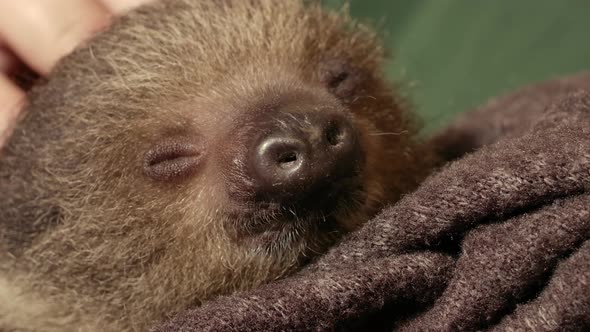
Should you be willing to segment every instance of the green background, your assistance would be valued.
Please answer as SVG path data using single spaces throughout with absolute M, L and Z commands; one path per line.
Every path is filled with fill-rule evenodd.
M 349 0 L 352 15 L 377 25 L 384 33 L 385 41 L 391 49 L 394 60 L 387 69 L 392 78 L 403 82 L 417 110 L 424 118 L 427 130 L 435 129 L 445 124 L 456 114 L 484 102 L 490 97 L 525 84 L 561 75 L 590 69 L 590 0 L 369 0 Z M 341 0 L 326 1 L 331 6 L 338 6 Z

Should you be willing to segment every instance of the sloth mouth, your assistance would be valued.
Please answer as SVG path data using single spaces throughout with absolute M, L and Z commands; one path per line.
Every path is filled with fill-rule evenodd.
M 254 202 L 238 202 L 232 210 L 227 212 L 226 219 L 230 234 L 234 234 L 235 240 L 241 244 L 253 245 L 260 248 L 265 247 L 271 248 L 286 246 L 303 242 L 312 242 L 329 238 L 337 237 L 345 231 L 344 224 L 348 216 L 363 209 L 366 204 L 366 193 L 359 177 L 353 177 L 335 183 L 327 184 L 315 190 L 313 195 L 309 195 L 293 202 L 276 202 L 270 201 Z

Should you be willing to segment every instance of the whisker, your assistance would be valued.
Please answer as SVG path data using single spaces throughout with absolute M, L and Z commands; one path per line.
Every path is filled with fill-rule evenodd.
M 406 134 L 409 132 L 406 130 L 398 132 L 377 132 L 369 133 L 370 136 L 399 136 L 405 134 Z

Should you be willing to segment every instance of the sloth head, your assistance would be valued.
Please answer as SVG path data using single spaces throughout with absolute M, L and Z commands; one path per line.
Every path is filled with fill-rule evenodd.
M 157 3 L 135 11 L 61 62 L 49 79 L 32 90 L 29 107 L 0 160 L 0 182 L 3 188 L 2 219 L 6 220 L 3 232 L 18 269 L 27 271 L 41 288 L 47 284 L 57 298 L 110 315 L 141 319 L 148 312 L 156 318 L 218 294 L 243 289 L 282 276 L 321 253 L 343 235 L 374 215 L 384 203 L 392 202 L 424 176 L 421 151 L 412 138 L 415 130 L 411 117 L 381 72 L 384 52 L 374 33 L 341 13 L 328 12 L 315 5 L 296 0 L 182 1 Z

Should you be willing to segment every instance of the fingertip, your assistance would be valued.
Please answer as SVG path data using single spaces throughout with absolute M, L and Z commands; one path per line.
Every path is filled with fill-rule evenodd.
M 11 1 L 0 1 L 0 35 L 13 52 L 17 55 L 30 67 L 42 75 L 48 74 L 60 58 L 70 52 L 80 43 L 108 25 L 112 15 L 103 4 L 92 0 L 47 0 L 43 1 L 27 1 L 23 2 Z
M 119 15 L 123 14 L 135 8 L 140 6 L 154 1 L 155 0 L 101 0 L 104 5 L 114 14 Z
M 1 149 L 11 132 L 14 124 L 25 102 L 25 93 L 20 89 L 4 75 L 0 74 L 0 147 Z

